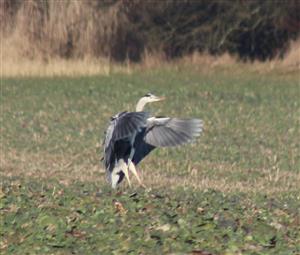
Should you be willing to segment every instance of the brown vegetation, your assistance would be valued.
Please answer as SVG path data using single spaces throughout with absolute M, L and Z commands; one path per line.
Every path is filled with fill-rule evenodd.
M 208 62 L 213 66 L 223 63 L 234 62 L 238 59 L 247 60 L 263 60 L 268 61 L 281 59 L 291 41 L 296 39 L 299 34 L 300 20 L 298 16 L 300 6 L 297 0 L 292 0 L 288 2 L 260 1 L 236 1 L 230 2 L 213 0 L 195 1 L 190 0 L 182 1 L 171 0 L 155 2 L 138 0 L 134 1 L 121 0 L 89 1 L 11 0 L 1 0 L 0 5 L 1 52 L 2 74 L 6 76 L 19 75 L 60 75 L 107 74 L 120 68 L 127 73 L 132 67 L 132 62 L 139 62 L 143 68 L 167 62 L 171 59 L 178 58 L 177 63 L 182 63 L 182 57 L 189 62 Z M 296 56 L 293 52 L 285 62 L 298 62 L 299 50 Z
M 142 60 L 137 64 L 129 62 L 121 63 L 114 62 L 108 59 L 102 58 L 97 59 L 92 57 L 81 59 L 72 59 L 54 58 L 50 59 L 46 62 L 41 60 L 36 59 L 32 60 L 24 58 L 20 58 L 17 56 L 13 57 L 13 51 L 14 47 L 9 44 L 2 46 L 1 73 L 3 77 L 28 76 L 39 76 L 43 77 L 64 76 L 106 75 L 117 73 L 125 73 L 130 74 L 135 71 L 154 69 L 163 67 L 176 69 L 183 68 L 191 68 L 196 71 L 203 72 L 213 71 L 220 68 L 230 70 L 234 69 L 242 71 L 246 69 L 261 72 L 267 72 L 275 70 L 283 72 L 296 71 L 297 73 L 300 69 L 300 40 L 291 43 L 286 55 L 284 58 L 277 58 L 263 62 L 258 61 L 252 62 L 241 62 L 236 57 L 232 56 L 227 53 L 220 56 L 213 56 L 207 53 L 201 53 L 195 52 L 192 54 L 170 61 L 162 54 L 151 54 L 147 53 L 143 55 Z
M 91 57 L 96 58 L 101 57 L 118 59 L 127 57 L 118 55 L 126 51 L 117 48 L 124 43 L 127 22 L 121 10 L 124 7 L 121 1 L 115 4 L 108 4 L 109 8 L 101 1 L 43 1 L 29 0 L 24 2 L 20 1 L 1 1 L 1 21 L 3 21 L 1 28 L 2 36 L 4 40 L 8 40 L 16 56 L 31 59 L 40 59 L 47 61 L 51 58 L 78 58 Z

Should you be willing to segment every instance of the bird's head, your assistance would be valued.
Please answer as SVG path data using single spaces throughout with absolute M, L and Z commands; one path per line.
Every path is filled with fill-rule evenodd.
M 146 101 L 148 103 L 154 102 L 161 101 L 165 99 L 165 97 L 159 97 L 151 93 L 148 93 L 141 98 Z
M 165 97 L 159 97 L 151 93 L 148 93 L 142 97 L 138 102 L 137 106 L 136 107 L 136 111 L 143 111 L 144 106 L 148 103 L 156 102 L 160 101 L 165 100 Z

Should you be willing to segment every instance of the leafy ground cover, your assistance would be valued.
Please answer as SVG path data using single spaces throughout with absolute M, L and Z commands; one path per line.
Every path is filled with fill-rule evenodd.
M 298 73 L 262 73 L 243 70 L 225 70 L 203 73 L 182 69 L 165 69 L 159 71 L 105 76 L 74 78 L 13 78 L 1 80 L 1 113 L 0 120 L 1 142 L 0 165 L 1 183 L 0 202 L 1 224 L 0 228 L 1 240 L 0 246 L 2 254 L 125 254 L 158 254 L 162 253 L 226 254 L 296 254 L 300 252 L 299 219 L 300 180 L 299 77 Z M 133 189 L 129 189 L 125 183 L 116 191 L 112 191 L 105 181 L 104 171 L 99 163 L 101 155 L 101 138 L 110 116 L 122 110 L 133 110 L 137 99 L 149 91 L 167 97 L 167 102 L 154 105 L 149 108 L 154 114 L 182 117 L 198 117 L 204 120 L 204 133 L 196 143 L 179 148 L 155 150 L 138 168 L 149 191 L 138 188 L 136 181 Z
M 294 254 L 300 253 L 300 230 L 299 226 L 300 218 L 299 213 L 300 197 L 293 194 L 286 194 L 279 197 L 265 196 L 260 195 L 253 197 L 243 194 L 227 194 L 213 190 L 197 191 L 178 189 L 172 191 L 168 190 L 126 190 L 115 192 L 108 188 L 100 189 L 92 184 L 76 183 L 67 188 L 57 183 L 50 182 L 44 183 L 10 179 L 3 183 L 1 198 L 1 249 L 10 254 L 43 254 L 47 253 L 64 254 L 168 254 L 172 253 L 181 254 Z

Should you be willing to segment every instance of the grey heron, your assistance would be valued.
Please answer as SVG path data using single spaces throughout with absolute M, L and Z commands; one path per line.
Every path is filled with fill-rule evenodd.
M 157 97 L 149 92 L 138 101 L 135 112 L 130 112 L 124 111 L 113 116 L 107 129 L 104 142 L 104 155 L 103 159 L 108 181 L 111 183 L 112 188 L 116 188 L 119 183 L 125 178 L 127 179 L 129 186 L 131 186 L 129 175 L 129 170 L 136 177 L 140 185 L 144 186 L 136 170 L 135 166 L 153 150 L 158 147 L 172 147 L 191 142 L 202 132 L 202 120 L 198 119 L 184 119 L 165 117 L 154 117 L 149 115 L 149 113 L 144 111 L 144 108 L 147 103 L 157 102 L 165 99 L 164 97 Z

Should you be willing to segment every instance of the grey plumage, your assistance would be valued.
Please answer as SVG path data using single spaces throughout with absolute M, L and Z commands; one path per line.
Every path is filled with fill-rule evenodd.
M 147 119 L 147 128 L 144 140 L 149 144 L 156 147 L 168 147 L 177 146 L 192 141 L 195 137 L 199 136 L 202 129 L 202 121 L 197 119 L 189 119 L 167 118 L 154 118 L 156 117 Z
M 104 145 L 104 160 L 106 169 L 108 169 L 110 165 L 114 164 L 116 159 L 127 156 L 125 154 L 127 149 L 130 138 L 134 136 L 138 132 L 147 125 L 146 124 L 147 118 L 149 114 L 146 112 L 122 112 L 112 117 L 110 124 L 107 129 L 106 134 Z
M 114 188 L 120 183 L 125 176 L 130 184 L 128 173 L 128 169 L 132 171 L 140 182 L 140 180 L 134 167 L 147 156 L 151 151 L 157 147 L 171 147 L 180 145 L 191 142 L 201 133 L 203 124 L 201 120 L 197 119 L 184 119 L 164 117 L 149 117 L 149 113 L 141 111 L 146 103 L 161 100 L 150 93 L 141 98 L 137 106 L 137 112 L 123 112 L 113 116 L 107 129 L 104 144 L 104 163 L 108 178 Z
M 202 129 L 202 121 L 197 119 L 159 118 L 151 118 L 147 123 L 146 128 L 141 130 L 136 137 L 134 145 L 135 153 L 133 157 L 133 161 L 136 166 L 143 158 L 144 158 L 154 149 L 157 147 L 170 147 L 182 145 L 182 144 L 192 142 L 195 137 L 199 136 Z

